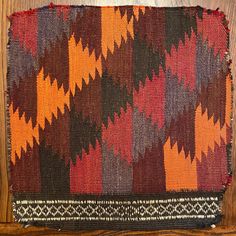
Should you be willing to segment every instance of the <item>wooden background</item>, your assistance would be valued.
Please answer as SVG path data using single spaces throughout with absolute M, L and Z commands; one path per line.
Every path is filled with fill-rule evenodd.
M 9 192 L 7 164 L 6 131 L 5 96 L 6 84 L 7 62 L 7 40 L 8 42 L 7 31 L 9 26 L 9 22 L 7 16 L 16 11 L 28 10 L 30 8 L 40 7 L 48 4 L 53 0 L 0 0 L 0 56 L 1 54 L 0 61 L 0 223 L 0 235 L 51 235 L 55 235 L 55 231 L 49 230 L 42 228 L 29 227 L 28 229 L 22 229 L 20 225 L 13 223 L 13 220 L 11 206 L 11 196 Z M 140 5 L 146 5 L 159 6 L 194 6 L 198 5 L 212 9 L 220 8 L 220 10 L 224 11 L 230 23 L 231 34 L 230 41 L 230 51 L 233 62 L 231 66 L 233 77 L 236 78 L 236 0 L 147 0 L 130 0 L 132 1 L 124 0 L 54 0 L 53 4 L 67 4 L 78 5 L 82 4 L 87 5 L 129 5 L 133 4 Z M 216 229 L 205 231 L 196 230 L 188 231 L 180 231 L 136 232 L 126 232 L 128 231 L 116 232 L 106 231 L 80 232 L 77 234 L 96 235 L 119 235 L 133 234 L 138 235 L 148 234 L 153 235 L 161 234 L 176 235 L 193 235 L 220 234 L 227 231 L 227 234 L 236 235 L 236 207 L 236 171 L 234 171 L 236 166 L 236 152 L 235 137 L 233 143 L 232 161 L 233 167 L 233 180 L 232 185 L 228 188 L 224 197 L 223 206 L 223 211 L 224 217 L 220 227 L 218 225 Z M 233 125 L 233 131 L 236 132 L 236 123 L 234 120 Z M 61 235 L 75 235 L 73 234 L 67 233 L 57 232 Z M 236 111 L 234 103 L 233 108 L 234 114 L 235 116 Z M 234 89 L 234 99 L 236 94 L 236 89 Z

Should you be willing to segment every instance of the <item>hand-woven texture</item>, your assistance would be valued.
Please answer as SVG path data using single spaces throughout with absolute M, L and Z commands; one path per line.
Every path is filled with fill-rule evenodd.
M 10 172 L 13 195 L 13 207 L 15 218 L 18 222 L 74 229 L 89 228 L 135 229 L 149 229 L 183 227 L 203 227 L 218 222 L 221 216 L 220 202 L 224 191 L 230 179 L 231 109 L 231 78 L 228 59 L 229 37 L 228 23 L 223 12 L 207 10 L 200 7 L 162 8 L 135 6 L 105 7 L 81 6 L 51 6 L 23 12 L 15 13 L 10 17 L 8 80 L 9 146 Z

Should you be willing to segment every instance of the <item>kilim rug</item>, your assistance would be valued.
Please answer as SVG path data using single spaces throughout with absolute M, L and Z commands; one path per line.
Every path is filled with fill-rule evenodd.
M 13 208 L 15 220 L 23 224 L 45 225 L 57 228 L 78 229 L 106 228 L 111 229 L 145 229 L 205 227 L 219 222 L 221 215 L 221 201 L 226 187 L 230 181 L 231 111 L 231 78 L 228 59 L 229 41 L 228 23 L 224 14 L 217 10 L 208 10 L 198 7 L 161 8 L 137 6 L 104 7 L 82 6 L 49 6 L 10 15 L 8 75 L 8 115 L 10 172 L 13 197 Z

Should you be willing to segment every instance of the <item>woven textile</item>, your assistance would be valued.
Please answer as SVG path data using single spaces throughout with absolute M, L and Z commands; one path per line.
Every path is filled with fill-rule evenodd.
M 231 78 L 228 59 L 229 37 L 228 23 L 223 12 L 208 10 L 198 7 L 162 8 L 135 6 L 103 7 L 83 6 L 50 6 L 24 12 L 14 13 L 10 18 L 8 76 L 8 112 L 10 176 L 13 194 L 13 210 L 16 221 L 21 223 L 52 226 L 58 228 L 80 229 L 84 228 L 143 229 L 204 227 L 218 222 L 221 217 L 220 202 L 226 187 L 230 180 L 231 121 Z

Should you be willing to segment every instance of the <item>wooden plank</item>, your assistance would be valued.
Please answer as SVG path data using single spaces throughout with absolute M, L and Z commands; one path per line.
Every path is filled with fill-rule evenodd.
M 42 227 L 32 227 L 24 228 L 17 224 L 13 223 L 9 224 L 5 223 L 6 224 L 0 223 L 0 235 L 11 235 L 22 236 L 20 235 L 30 236 L 32 235 L 37 236 L 41 235 L 48 236 L 60 235 L 61 236 L 73 236 L 77 235 L 84 236 L 93 236 L 97 235 L 102 236 L 114 235 L 118 236 L 135 235 L 169 235 L 167 236 L 174 235 L 186 235 L 190 236 L 213 235 L 221 235 L 225 234 L 230 235 L 236 235 L 236 227 L 217 227 L 213 229 L 209 229 L 187 230 L 171 230 L 149 231 L 115 231 L 105 230 L 83 231 L 85 230 L 73 232 L 65 231 L 59 231 Z
M 0 84 L 0 210 L 0 222 L 13 222 L 11 206 L 11 196 L 9 192 L 7 169 L 7 152 L 6 125 L 5 102 L 6 77 L 7 69 L 7 31 L 9 26 L 9 22 L 7 16 L 16 11 L 20 11 L 42 6 L 47 5 L 52 1 L 50 0 L 0 0 L 0 36 L 1 40 L 0 49 L 0 77 L 1 75 Z M 148 0 L 149 5 L 158 6 L 189 6 L 200 5 L 212 9 L 221 8 L 219 9 L 225 12 L 230 22 L 231 36 L 231 43 L 230 50 L 233 61 L 232 68 L 234 79 L 236 74 L 236 0 L 207 0 L 209 1 L 201 0 L 181 0 L 177 1 L 169 0 Z M 233 184 L 228 189 L 225 195 L 223 203 L 223 210 L 224 216 L 222 224 L 227 225 L 231 225 L 236 224 L 236 200 L 236 174 L 234 170 L 233 179 Z M 125 5 L 136 4 L 141 5 L 146 1 L 138 0 L 131 1 L 115 0 L 112 1 L 108 0 L 98 1 L 100 0 L 54 0 L 54 4 L 69 4 L 100 5 L 110 5 L 121 4 Z M 234 168 L 236 165 L 235 138 L 233 141 L 233 155 L 232 162 Z M 233 126 L 234 134 L 236 130 L 235 120 Z M 14 225 L 15 229 L 20 230 L 18 226 Z M 236 95 L 236 88 L 234 91 L 234 99 Z M 236 111 L 234 103 L 234 114 Z M 9 227 L 13 227 L 11 224 Z
M 6 1 L 0 1 L 0 36 L 1 40 L 0 45 L 0 55 L 1 53 L 0 62 L 0 77 L 1 75 L 0 82 L 0 210 L 0 221 L 8 221 L 12 219 L 11 215 L 11 205 L 9 201 L 10 195 L 9 196 L 8 179 L 7 155 L 6 148 L 6 131 L 5 120 L 6 116 L 5 111 L 5 93 L 4 93 L 6 86 L 6 79 L 7 63 L 6 56 L 7 34 L 7 30 L 9 26 L 6 16 L 7 13 L 10 9 L 7 10 L 6 5 Z

